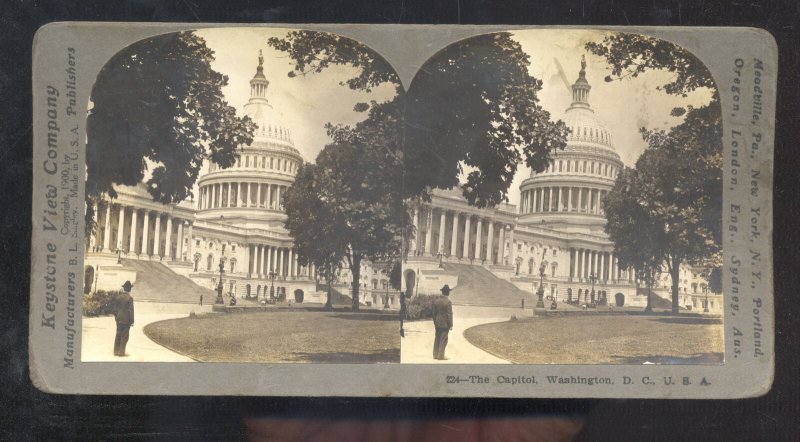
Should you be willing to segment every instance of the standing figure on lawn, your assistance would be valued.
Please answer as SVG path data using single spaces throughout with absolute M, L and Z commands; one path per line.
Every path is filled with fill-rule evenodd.
M 134 323 L 134 306 L 133 299 L 130 294 L 133 285 L 130 281 L 126 281 L 122 286 L 123 292 L 117 295 L 115 299 L 115 308 L 116 334 L 114 348 L 114 356 L 126 356 L 125 350 L 129 337 L 129 332 L 130 328 Z
M 437 297 L 434 301 L 433 306 L 433 320 L 435 328 L 435 338 L 433 350 L 433 358 L 439 360 L 446 360 L 445 356 L 445 351 L 448 341 L 448 334 L 453 326 L 453 319 L 452 304 L 448 297 L 450 292 L 449 285 L 444 285 L 441 290 L 442 296 Z

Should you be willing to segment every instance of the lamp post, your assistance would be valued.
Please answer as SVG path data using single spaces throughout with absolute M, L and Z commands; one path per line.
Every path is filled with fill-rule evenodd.
M 706 288 L 705 290 L 704 288 L 705 295 L 704 308 L 703 312 L 705 313 L 709 313 L 708 294 L 708 288 Z
M 275 291 L 274 286 L 274 282 L 275 278 L 277 275 L 277 273 L 273 271 L 270 271 L 269 275 L 271 280 L 270 295 L 270 301 L 274 301 L 274 293 Z
M 217 288 L 217 297 L 214 304 L 224 304 L 224 301 L 222 295 L 224 287 L 223 286 L 223 276 L 225 272 L 224 270 L 225 260 L 226 260 L 224 256 L 220 256 L 219 267 L 220 276 Z
M 439 261 L 439 268 L 443 268 L 443 264 L 442 260 L 444 255 L 442 251 L 443 250 L 439 250 L 439 251 L 437 254 Z
M 537 292 L 538 299 L 537 300 L 536 308 L 544 308 L 544 301 L 543 303 L 544 292 L 543 279 L 545 275 L 546 269 L 545 264 L 543 259 L 539 269 L 540 282 L 540 286 Z
M 595 300 L 595 296 L 594 285 L 597 280 L 597 277 L 594 272 L 590 272 L 589 278 L 591 282 L 591 290 L 590 294 L 591 298 L 591 303 L 594 304 Z

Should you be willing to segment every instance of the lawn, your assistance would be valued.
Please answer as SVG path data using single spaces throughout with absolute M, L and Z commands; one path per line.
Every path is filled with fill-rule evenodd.
M 470 343 L 495 355 L 515 363 L 526 364 L 642 364 L 646 362 L 660 364 L 721 364 L 723 360 L 723 329 L 721 319 L 683 316 L 650 316 L 626 314 L 622 315 L 581 315 L 547 316 L 476 326 L 465 331 L 464 335 Z
M 276 311 L 274 312 L 216 314 L 160 321 L 146 326 L 144 332 L 152 340 L 166 347 L 201 361 L 213 362 L 310 363 L 400 363 L 399 323 L 396 315 L 366 312 L 360 313 L 312 311 Z

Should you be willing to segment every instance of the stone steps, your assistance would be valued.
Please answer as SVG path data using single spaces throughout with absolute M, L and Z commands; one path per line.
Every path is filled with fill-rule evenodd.
M 536 297 L 529 292 L 523 291 L 513 284 L 495 275 L 487 269 L 481 266 L 464 264 L 448 263 L 441 264 L 446 271 L 458 273 L 458 285 L 451 290 L 450 297 L 453 303 L 458 304 L 481 306 L 498 306 L 519 307 L 524 298 L 526 308 L 535 305 Z
M 136 282 L 132 291 L 132 295 L 136 301 L 148 301 L 199 304 L 200 295 L 202 294 L 204 304 L 212 304 L 216 298 L 216 293 L 209 289 L 197 285 L 188 278 L 174 272 L 162 263 L 151 261 L 141 261 L 133 259 L 123 259 L 122 264 L 126 267 L 134 269 L 136 273 Z

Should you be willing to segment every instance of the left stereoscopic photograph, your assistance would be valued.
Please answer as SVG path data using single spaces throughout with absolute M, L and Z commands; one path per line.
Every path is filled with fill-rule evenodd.
M 388 188 L 402 185 L 401 144 L 391 128 L 398 110 L 389 105 L 402 89 L 392 69 L 379 55 L 361 43 L 329 33 L 286 29 L 220 28 L 164 34 L 135 42 L 116 53 L 103 67 L 92 86 L 86 123 L 86 214 L 81 355 L 82 362 L 131 362 L 400 363 L 400 262 L 403 232 L 408 225 L 401 194 Z M 369 132 L 379 132 L 387 137 L 381 150 L 366 146 Z M 384 127 L 368 127 L 377 119 Z M 387 118 L 368 118 L 380 113 Z

